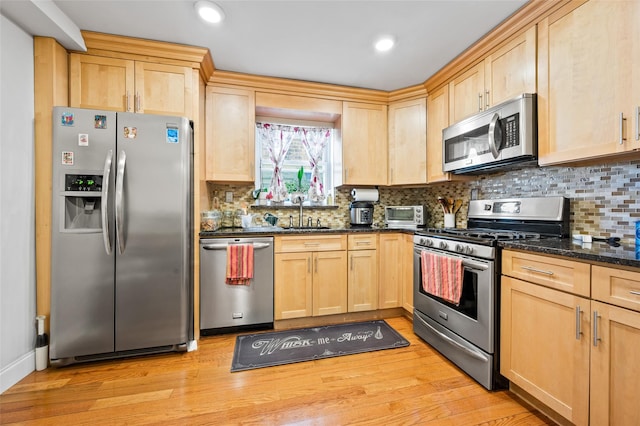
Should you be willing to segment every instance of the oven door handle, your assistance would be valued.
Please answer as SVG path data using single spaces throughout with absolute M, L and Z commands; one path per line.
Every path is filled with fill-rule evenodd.
M 474 262 L 470 260 L 466 259 L 463 259 L 463 261 L 462 266 L 465 268 L 475 270 L 486 271 L 489 267 L 487 264 L 478 262 Z M 429 250 L 414 249 L 415 254 L 420 255 L 422 251 L 427 251 Z
M 446 342 L 455 347 L 465 352 L 470 356 L 484 362 L 488 362 L 489 360 L 486 356 L 463 345 L 457 342 L 439 331 L 429 324 L 423 319 L 417 315 L 416 316 L 420 321 L 423 324 L 436 334 Z

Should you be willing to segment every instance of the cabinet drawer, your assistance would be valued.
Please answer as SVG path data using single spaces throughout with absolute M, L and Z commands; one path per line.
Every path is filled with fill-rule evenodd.
M 377 234 L 359 234 L 357 235 L 348 235 L 348 250 L 353 250 L 376 249 L 377 247 Z
M 582 296 L 590 297 L 590 265 L 585 263 L 545 256 L 507 250 L 503 250 L 502 255 L 502 274 L 509 276 Z
M 640 312 L 640 272 L 636 272 L 612 268 L 597 266 L 592 266 L 592 297 L 597 300 L 626 308 L 635 310 Z
M 347 235 L 297 235 L 295 236 L 291 236 L 275 237 L 274 244 L 275 252 L 310 252 L 321 251 L 346 250 L 347 244 Z

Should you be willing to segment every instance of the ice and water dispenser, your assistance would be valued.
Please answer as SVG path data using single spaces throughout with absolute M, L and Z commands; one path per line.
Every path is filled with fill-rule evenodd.
M 64 185 L 63 192 L 64 201 L 63 206 L 63 222 L 61 226 L 63 232 L 85 232 L 98 231 L 102 229 L 101 218 L 102 212 L 101 197 L 103 176 L 96 174 L 65 174 L 63 184 Z

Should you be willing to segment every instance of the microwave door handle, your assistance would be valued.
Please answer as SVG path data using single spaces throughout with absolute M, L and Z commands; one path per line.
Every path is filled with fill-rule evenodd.
M 500 150 L 502 143 L 503 135 L 502 128 L 500 122 L 500 118 L 498 114 L 494 114 L 490 121 L 488 133 L 488 139 L 489 147 L 494 158 L 497 159 L 500 154 Z

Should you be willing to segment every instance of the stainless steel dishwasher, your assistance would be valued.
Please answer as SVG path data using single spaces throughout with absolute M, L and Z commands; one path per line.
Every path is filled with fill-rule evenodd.
M 273 328 L 274 315 L 274 273 L 273 264 L 274 256 L 273 237 L 256 237 L 254 238 L 217 238 L 200 240 L 200 325 L 201 335 L 210 335 L 238 331 L 244 329 L 268 329 Z M 227 246 L 231 244 L 253 244 L 254 252 L 254 277 L 249 285 L 226 285 Z

